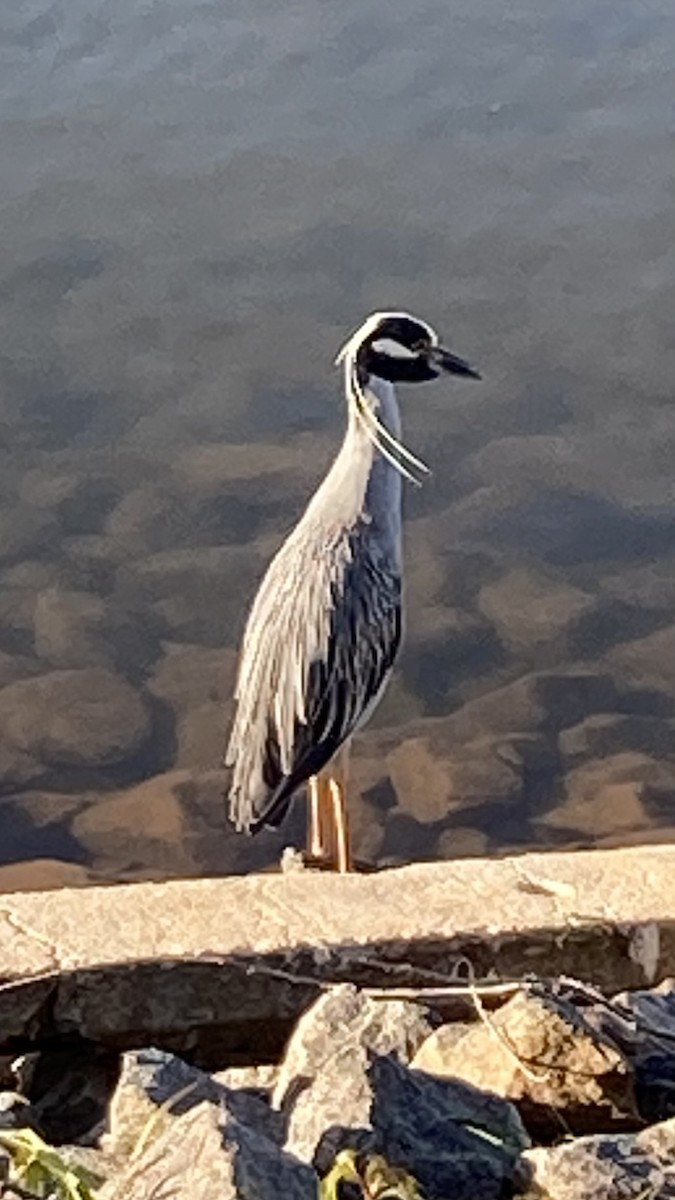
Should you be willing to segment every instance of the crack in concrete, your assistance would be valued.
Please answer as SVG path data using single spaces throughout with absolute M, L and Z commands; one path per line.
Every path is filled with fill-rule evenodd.
M 12 929 L 29 939 L 35 942 L 47 951 L 50 961 L 50 965 L 59 969 L 63 969 L 63 964 L 59 955 L 58 950 L 50 940 L 36 929 L 22 921 L 11 908 L 4 907 L 0 909 L 0 916 L 4 918 Z

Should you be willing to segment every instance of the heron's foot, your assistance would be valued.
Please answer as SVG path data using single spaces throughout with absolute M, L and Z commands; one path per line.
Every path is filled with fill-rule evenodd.
M 326 854 L 313 853 L 308 850 L 302 850 L 289 846 L 281 853 L 280 868 L 283 874 L 295 873 L 307 870 L 336 871 L 336 861 Z
M 304 869 L 346 874 L 365 874 L 377 872 L 379 868 L 375 863 L 362 860 L 351 860 L 348 869 L 340 871 L 335 858 L 329 855 L 313 855 L 308 851 L 304 851 L 301 856 Z
M 306 849 L 302 854 L 303 868 L 311 870 L 336 872 L 337 866 L 334 857 L 326 853 L 316 853 Z

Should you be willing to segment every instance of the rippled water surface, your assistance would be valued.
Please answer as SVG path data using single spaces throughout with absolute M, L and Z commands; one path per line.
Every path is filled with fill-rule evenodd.
M 427 318 L 484 373 L 483 385 L 450 381 L 401 394 L 407 443 L 434 467 L 426 488 L 406 495 L 408 643 L 387 698 L 355 750 L 352 810 L 357 854 L 382 862 L 552 846 L 668 839 L 675 829 L 675 289 L 674 168 L 675 20 L 670 0 L 513 0 L 292 2 L 183 0 L 3 0 L 0 14 L 0 886 L 236 871 L 272 865 L 285 842 L 303 837 L 302 807 L 280 834 L 241 839 L 224 822 L 219 765 L 244 612 L 268 558 L 299 513 L 339 443 L 344 414 L 331 356 L 348 331 L 372 308 L 405 307 Z

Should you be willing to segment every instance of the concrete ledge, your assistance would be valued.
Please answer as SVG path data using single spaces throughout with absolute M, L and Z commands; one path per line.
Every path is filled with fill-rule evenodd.
M 470 964 L 476 978 L 571 974 L 611 991 L 649 985 L 675 971 L 675 846 L 650 846 L 606 851 L 534 854 L 498 860 L 468 860 L 411 866 L 370 875 L 342 877 L 307 872 L 4 895 L 0 899 L 0 1050 L 7 1054 L 60 1037 L 83 1037 L 119 1047 L 154 1042 L 208 1059 L 217 1054 L 233 1060 L 273 1057 L 294 1020 L 326 981 L 347 979 L 373 987 L 439 985 Z

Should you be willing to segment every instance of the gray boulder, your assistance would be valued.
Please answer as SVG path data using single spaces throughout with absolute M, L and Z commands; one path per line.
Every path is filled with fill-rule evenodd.
M 124 1054 L 119 1081 L 112 1098 L 109 1113 L 109 1130 L 105 1137 L 106 1152 L 118 1160 L 133 1154 L 140 1141 L 155 1140 L 174 1125 L 181 1116 L 203 1102 L 209 1102 L 219 1108 L 224 1116 L 230 1118 L 273 1141 L 283 1142 L 283 1120 L 263 1099 L 244 1091 L 231 1088 L 170 1053 L 151 1048 Z
M 393 1165 L 403 1167 L 417 1178 L 429 1200 L 464 1200 L 497 1200 L 509 1182 L 519 1153 L 529 1142 L 515 1108 L 508 1102 L 458 1081 L 439 1080 L 406 1065 L 432 1027 L 428 1014 L 418 1004 L 371 999 L 352 985 L 342 984 L 326 992 L 299 1020 L 282 1063 L 274 1095 L 274 1104 L 285 1112 L 288 1124 L 286 1150 L 326 1174 L 341 1149 L 380 1153 Z
M 413 1065 L 438 1076 L 459 1078 L 514 1101 L 531 1134 L 548 1139 L 566 1130 L 582 1134 L 634 1125 L 636 1117 L 632 1070 L 625 1056 L 607 1036 L 587 1023 L 579 1010 L 561 998 L 519 992 L 490 1017 L 490 1025 L 481 1022 L 467 1029 L 458 1039 L 456 1026 L 443 1026 L 430 1034 L 413 1061 Z
M 367 1123 L 372 1093 L 367 1075 L 370 1052 L 386 1053 L 394 1050 L 403 1061 L 409 1061 L 432 1027 L 424 1009 L 413 1003 L 372 1000 L 351 984 L 340 984 L 325 992 L 300 1018 L 290 1039 L 273 1094 L 273 1106 L 286 1114 L 288 1122 L 287 1149 L 304 1161 L 311 1162 L 324 1130 L 336 1124 L 351 1127 Z
M 281 1200 L 318 1200 L 318 1181 L 314 1171 L 286 1154 L 259 1132 L 252 1130 L 206 1100 L 173 1121 L 160 1137 L 117 1173 L 113 1174 L 98 1194 L 99 1200 L 157 1200 L 162 1195 L 174 1200 Z
M 675 1200 L 675 1121 L 669 1120 L 634 1135 L 597 1136 L 577 1139 L 554 1147 L 529 1151 L 523 1157 L 531 1172 L 529 1196 L 546 1196 L 548 1200 L 639 1200 Z
M 403 1166 L 416 1178 L 428 1200 L 496 1200 L 509 1193 L 516 1172 L 519 1155 L 530 1143 L 515 1107 L 507 1101 L 457 1080 L 441 1080 L 401 1065 L 393 1055 L 374 1057 L 367 1075 L 371 1090 L 370 1121 L 374 1137 L 374 1146 L 390 1163 Z

